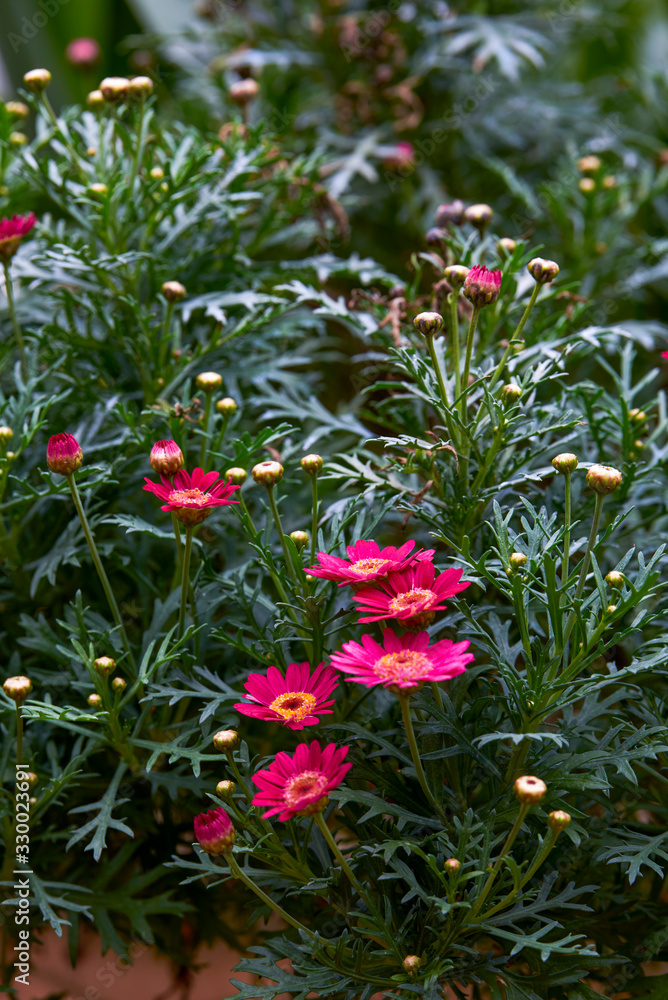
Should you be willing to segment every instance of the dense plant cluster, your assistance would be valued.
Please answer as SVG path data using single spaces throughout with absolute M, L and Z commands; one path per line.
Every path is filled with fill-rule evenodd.
M 80 922 L 94 921 L 105 947 L 126 955 L 133 939 L 154 943 L 184 970 L 194 968 L 200 943 L 222 938 L 234 946 L 249 923 L 257 942 L 238 964 L 263 985 L 235 983 L 241 997 L 473 996 L 495 1000 L 582 1000 L 601 995 L 662 996 L 668 977 L 645 978 L 648 962 L 665 960 L 666 730 L 665 556 L 668 424 L 661 350 L 668 335 L 660 322 L 666 160 L 636 134 L 592 147 L 574 126 L 561 174 L 549 171 L 545 149 L 523 168 L 499 134 L 513 95 L 496 87 L 457 138 L 421 153 L 416 137 L 445 92 L 456 114 L 457 86 L 466 87 L 488 64 L 515 83 L 559 43 L 513 13 L 445 17 L 436 5 L 376 12 L 315 6 L 309 21 L 273 4 L 246 10 L 206 3 L 204 20 L 178 52 L 157 42 L 176 75 L 171 116 L 159 111 L 150 77 L 105 79 L 82 108 L 53 112 L 45 70 L 27 74 L 20 99 L 0 107 L 0 249 L 5 295 L 0 352 L 0 551 L 2 582 L 3 890 L 11 912 L 14 868 L 28 865 L 34 927 L 50 924 L 76 959 Z M 492 206 L 459 165 L 447 191 L 437 176 L 463 152 L 496 176 Z M 17 760 L 30 787 L 30 848 L 19 847 L 13 784 Z M 517 117 L 516 147 L 530 151 L 528 120 Z M 16 124 L 32 113 L 35 135 L 29 142 Z M 290 60 L 268 43 L 282 36 Z

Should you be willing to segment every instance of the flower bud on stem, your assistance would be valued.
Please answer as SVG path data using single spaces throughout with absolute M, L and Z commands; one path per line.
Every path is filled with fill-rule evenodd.
M 189 590 L 189 571 L 192 549 L 192 543 L 194 526 L 190 525 L 185 525 L 185 542 L 182 561 L 182 571 L 179 618 L 177 634 L 177 642 L 182 638 L 184 630 L 186 609 Z M 177 559 L 178 557 L 178 548 L 177 550 Z
M 9 260 L 3 261 L 5 280 L 5 290 L 10 317 L 20 355 L 21 375 L 24 381 L 27 379 L 28 374 L 25 344 L 22 331 L 17 317 L 13 292 L 13 286 L 10 271 Z
M 475 919 L 489 893 L 501 867 L 504 858 L 510 849 L 520 830 L 531 804 L 527 801 L 520 802 L 520 809 L 514 824 L 490 873 L 478 897 L 474 903 L 469 913 L 467 920 L 468 923 L 478 922 Z M 483 918 L 478 917 L 478 921 Z

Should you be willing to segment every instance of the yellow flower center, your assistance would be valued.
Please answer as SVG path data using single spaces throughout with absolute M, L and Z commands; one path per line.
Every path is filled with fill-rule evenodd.
M 168 501 L 172 504 L 177 504 L 188 507 L 200 507 L 207 504 L 209 499 L 209 495 L 194 487 L 193 489 L 172 491 L 169 495 Z
M 324 791 L 327 784 L 327 778 L 321 771 L 305 771 L 288 780 L 284 788 L 283 797 L 287 806 L 294 807 L 300 805 L 304 798 L 311 798 Z
M 408 610 L 415 605 L 420 605 L 426 600 L 433 599 L 434 595 L 431 590 L 418 588 L 398 595 L 390 601 L 389 609 L 395 612 Z
M 286 692 L 277 697 L 268 707 L 287 720 L 293 721 L 300 721 L 310 714 L 316 705 L 316 699 L 313 694 L 305 692 Z
M 374 574 L 389 565 L 389 561 L 385 559 L 373 558 L 366 558 L 358 561 L 352 564 L 350 568 L 355 574 L 362 576 L 368 576 Z
M 431 671 L 432 665 L 429 657 L 417 651 L 403 650 L 404 651 L 387 654 L 374 663 L 373 672 L 384 681 L 390 680 L 395 681 L 417 678 L 423 678 Z

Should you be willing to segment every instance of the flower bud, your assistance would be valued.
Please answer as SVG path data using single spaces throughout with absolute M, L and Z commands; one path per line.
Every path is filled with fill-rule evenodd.
M 313 476 L 317 476 L 323 468 L 323 460 L 321 456 L 316 454 L 308 454 L 301 459 L 301 467 L 306 473 Z
M 236 789 L 236 785 L 234 781 L 228 780 L 220 780 L 216 786 L 216 792 L 219 797 L 228 800 L 232 799 L 233 796 Z
M 520 386 L 510 383 L 503 386 L 501 394 L 502 403 L 510 404 L 515 403 L 521 398 L 522 392 Z
M 441 247 L 444 241 L 447 237 L 447 234 L 444 230 L 437 227 L 433 227 L 429 229 L 425 235 L 425 241 L 428 246 Z
M 516 249 L 517 245 L 516 241 L 512 238 L 504 237 L 499 240 L 497 244 L 497 249 L 500 255 L 511 257 Z
M 4 425 L 0 426 L 0 445 L 6 445 L 13 437 L 13 431 L 11 427 Z
M 461 868 L 461 864 L 459 860 L 455 858 L 447 858 L 444 864 L 445 871 L 451 876 L 455 875 L 459 872 Z
M 532 776 L 522 776 L 517 778 L 514 784 L 515 795 L 521 803 L 536 804 L 540 802 L 545 796 L 547 789 L 545 783 L 539 778 Z
M 113 691 L 121 695 L 125 690 L 127 685 L 126 680 L 121 677 L 114 677 L 111 682 L 111 686 Z
M 89 185 L 89 191 L 97 195 L 103 196 L 108 193 L 108 188 L 106 184 L 97 182 Z
M 423 336 L 427 337 L 432 336 L 439 332 L 443 326 L 443 318 L 438 312 L 427 311 L 418 314 L 413 321 L 414 328 Z
M 464 202 L 459 199 L 455 199 L 452 203 L 446 203 L 442 204 L 436 209 L 435 218 L 436 225 L 440 227 L 446 226 L 450 223 L 454 223 L 455 225 L 459 225 L 463 222 L 464 218 L 465 207 Z
M 86 151 L 86 155 L 92 158 L 93 157 L 97 155 L 97 150 L 96 148 L 91 146 L 92 147 L 88 147 Z
M 172 476 L 184 467 L 185 460 L 181 449 L 173 439 L 156 441 L 151 449 L 149 460 L 153 470 L 160 474 L 167 476 Z
M 66 51 L 66 57 L 68 61 L 73 67 L 84 71 L 92 69 L 99 61 L 101 53 L 100 47 L 98 43 L 95 39 L 87 37 L 83 37 L 72 40 L 67 46 Z
M 617 605 L 615 604 L 611 604 L 606 607 L 605 612 L 606 615 L 610 615 L 614 614 L 617 610 Z
M 416 955 L 409 955 L 404 958 L 402 963 L 403 969 L 410 975 L 416 975 L 421 965 L 421 958 Z
M 95 671 L 104 676 L 108 676 L 113 672 L 116 667 L 116 661 L 106 655 L 95 659 L 94 664 Z
M 256 80 L 249 78 L 233 82 L 229 89 L 229 95 L 232 102 L 242 107 L 247 105 L 252 101 L 257 98 L 259 91 L 259 86 Z
M 101 81 L 99 88 L 106 102 L 119 103 L 128 97 L 130 89 L 130 82 L 127 78 L 119 77 L 107 77 Z
M 485 265 L 475 265 L 470 271 L 466 278 L 464 285 L 464 293 L 467 299 L 475 306 L 479 308 L 492 303 L 498 299 L 502 276 L 500 270 L 489 270 Z
M 10 132 L 9 140 L 10 144 L 14 146 L 23 146 L 28 142 L 27 137 L 24 133 L 16 131 Z
M 247 472 L 243 468 L 237 467 L 231 467 L 224 473 L 226 481 L 231 480 L 232 484 L 241 485 L 247 479 Z
M 163 284 L 161 290 L 163 295 L 168 302 L 179 302 L 183 300 L 186 294 L 186 289 L 179 281 L 168 281 Z
M 92 693 L 87 697 L 87 701 L 90 707 L 95 708 L 99 708 L 103 705 L 102 699 L 100 695 L 96 693 Z
M 621 590 L 624 585 L 624 577 L 622 573 L 616 570 L 613 570 L 608 573 L 605 578 L 606 583 L 614 590 Z
M 560 453 L 552 459 L 552 464 L 556 471 L 563 474 L 570 473 L 576 470 L 578 466 L 578 459 L 573 453 Z
M 11 117 L 17 120 L 22 120 L 27 118 L 29 114 L 29 108 L 25 103 L 18 101 L 8 101 L 5 105 L 5 110 Z
M 38 783 L 38 777 L 36 773 L 31 771 L 26 771 L 28 772 L 24 772 L 25 776 L 23 780 L 27 781 L 31 789 Z
M 153 81 L 148 76 L 137 76 L 130 79 L 129 84 L 129 96 L 135 99 L 142 99 L 151 95 L 153 91 L 154 87 Z
M 236 413 L 238 409 L 238 405 L 235 400 L 229 397 L 226 397 L 217 401 L 216 406 L 217 411 L 222 415 L 226 417 L 230 417 Z
M 591 194 L 595 189 L 595 183 L 593 179 L 589 177 L 585 177 L 580 180 L 578 185 L 580 190 L 585 194 Z
M 594 173 L 600 169 L 601 165 L 601 161 L 596 155 L 587 155 L 577 160 L 577 166 L 581 173 Z
M 646 413 L 638 408 L 634 408 L 629 411 L 628 416 L 630 421 L 637 424 L 640 424 L 645 422 L 647 418 Z
M 556 262 L 538 257 L 531 259 L 527 266 L 528 271 L 538 284 L 548 283 L 554 280 L 559 273 L 559 266 Z
M 526 565 L 527 557 L 524 553 L 518 552 L 513 552 L 510 556 L 509 561 L 511 570 L 517 571 L 521 569 Z
M 603 179 L 602 186 L 607 190 L 614 189 L 617 185 L 617 181 L 615 175 L 606 175 Z
M 215 389 L 219 389 L 222 385 L 222 377 L 219 373 L 213 372 L 204 372 L 197 375 L 196 380 L 197 387 L 207 393 L 213 392 Z
M 562 810 L 557 810 L 551 812 L 548 816 L 548 826 L 552 831 L 559 832 L 565 829 L 571 823 L 571 815 Z
M 216 733 L 213 738 L 213 742 L 216 749 L 226 753 L 230 753 L 239 745 L 239 737 L 236 731 L 232 730 L 224 730 Z
M 31 680 L 27 677 L 20 675 L 5 679 L 3 685 L 3 689 L 6 695 L 18 705 L 21 705 L 32 692 L 33 686 Z
M 635 439 L 633 446 L 636 452 L 642 452 L 645 448 L 645 442 L 641 439 Z
M 586 477 L 587 484 L 599 495 L 606 495 L 614 492 L 618 489 L 622 482 L 622 476 L 621 472 L 612 467 L 601 465 L 593 465 L 588 471 Z
M 161 180 L 165 176 L 163 168 L 159 166 L 154 166 L 150 171 L 150 177 L 156 180 Z
M 104 105 L 105 99 L 101 90 L 96 89 L 88 93 L 86 100 L 87 106 L 94 109 L 99 109 Z
M 235 838 L 235 829 L 226 811 L 222 807 L 217 807 L 194 818 L 194 827 L 195 835 L 200 846 L 208 853 L 214 855 L 220 855 L 231 851 Z
M 464 215 L 464 219 L 472 225 L 482 233 L 489 224 L 493 216 L 493 210 L 489 205 L 483 203 L 472 205 L 465 209 Z
M 255 482 L 266 487 L 272 487 L 276 484 L 281 481 L 284 471 L 283 467 L 279 462 L 273 461 L 265 461 L 255 465 L 252 469 L 252 475 Z
M 307 532 L 302 530 L 296 530 L 290 533 L 290 537 L 294 543 L 298 551 L 299 551 L 307 545 L 309 541 L 309 536 Z
M 460 289 L 464 284 L 470 270 L 469 268 L 463 265 L 450 265 L 444 269 L 444 276 L 452 287 L 455 289 Z
M 8 461 L 12 461 L 14 460 L 16 456 L 14 452 L 12 451 L 7 451 L 5 456 Z
M 38 95 L 42 93 L 49 85 L 52 79 L 51 74 L 47 69 L 40 68 L 29 71 L 24 75 L 23 80 L 24 84 L 29 91 Z
M 47 465 L 51 472 L 63 475 L 70 475 L 80 468 L 83 462 L 83 452 L 73 435 L 66 433 L 59 433 L 50 438 L 47 447 Z

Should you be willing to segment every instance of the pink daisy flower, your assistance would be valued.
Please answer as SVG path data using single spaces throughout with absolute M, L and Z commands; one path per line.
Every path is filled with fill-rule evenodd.
M 219 480 L 219 473 L 214 471 L 206 473 L 200 468 L 195 468 L 192 475 L 181 469 L 173 476 L 173 481 L 165 475 L 161 475 L 162 484 L 157 484 L 145 477 L 146 485 L 142 488 L 151 492 L 166 503 L 160 508 L 164 511 L 173 512 L 181 523 L 187 526 L 192 526 L 202 523 L 209 515 L 214 507 L 227 505 L 238 502 L 227 498 L 240 486 Z
M 288 664 L 285 677 L 276 666 L 270 666 L 266 675 L 250 674 L 245 684 L 248 701 L 239 703 L 234 706 L 241 714 L 269 721 L 280 721 L 288 728 L 298 730 L 318 724 L 320 714 L 332 714 L 330 706 L 334 704 L 334 699 L 327 700 L 339 682 L 335 671 L 321 663 L 311 676 L 309 662 Z
M 270 807 L 263 817 L 279 814 L 279 819 L 285 822 L 297 815 L 312 815 L 325 809 L 328 802 L 328 794 L 340 785 L 352 764 L 343 762 L 350 747 L 337 748 L 335 743 L 327 744 L 322 750 L 318 741 L 307 744 L 303 743 L 298 746 L 293 757 L 284 752 L 279 752 L 269 768 L 258 772 L 251 779 L 261 789 L 253 798 L 253 805 Z
M 25 216 L 14 215 L 10 218 L 1 218 L 0 223 L 0 261 L 7 263 L 15 255 L 19 248 L 21 241 L 34 226 L 37 220 L 33 212 Z
M 469 641 L 455 642 L 446 639 L 436 642 L 430 646 L 428 633 L 424 631 L 414 635 L 406 634 L 399 638 L 390 628 L 383 630 L 383 646 L 370 635 L 362 635 L 361 644 L 351 641 L 343 644 L 343 653 L 333 653 L 330 660 L 336 668 L 350 675 L 352 681 L 369 687 L 381 684 L 385 687 L 395 687 L 406 690 L 418 690 L 427 682 L 438 682 L 447 680 L 465 671 L 466 664 L 475 658 L 466 651 L 470 645 Z
M 434 620 L 436 610 L 444 610 L 446 599 L 467 588 L 469 584 L 460 582 L 462 569 L 450 569 L 436 576 L 435 568 L 431 562 L 420 561 L 401 572 L 391 573 L 379 587 L 365 588 L 353 597 L 360 606 L 359 611 L 371 612 L 358 620 L 363 623 L 390 618 L 400 620 L 407 629 L 418 630 L 423 628 Z
M 226 853 L 231 849 L 235 839 L 235 829 L 226 811 L 221 807 L 217 807 L 209 811 L 198 815 L 194 820 L 194 832 L 200 846 L 208 853 L 215 855 Z
M 429 561 L 433 558 L 434 550 L 419 551 L 411 556 L 415 543 L 412 539 L 398 548 L 391 546 L 386 547 L 381 550 L 376 542 L 371 540 L 360 540 L 353 545 L 346 548 L 348 560 L 322 552 L 316 553 L 320 565 L 303 570 L 308 574 L 328 580 L 340 581 L 338 585 L 343 586 L 347 584 L 364 585 L 387 576 L 390 572 L 402 570 L 416 561 Z

